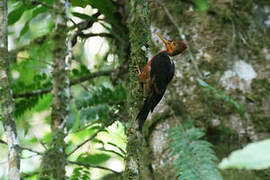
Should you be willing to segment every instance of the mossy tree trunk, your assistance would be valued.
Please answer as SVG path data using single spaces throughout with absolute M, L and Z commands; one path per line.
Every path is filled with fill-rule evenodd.
M 146 54 L 146 50 L 145 50 L 148 45 L 150 37 L 149 11 L 148 2 L 143 0 L 131 0 L 128 5 L 129 7 L 129 17 L 128 21 L 129 35 L 131 50 L 129 65 L 128 84 L 128 110 L 130 115 L 127 130 L 128 141 L 127 150 L 126 169 L 124 175 L 125 179 L 143 179 L 145 180 L 152 179 L 151 169 L 149 157 L 150 153 L 146 143 L 142 135 L 138 131 L 138 123 L 136 120 L 136 116 L 140 107 L 141 107 L 143 100 L 142 90 L 138 80 L 138 73 L 136 69 L 136 65 L 142 67 L 146 64 L 147 60 Z
M 12 96 L 12 91 L 10 85 L 10 77 L 8 57 L 8 17 L 7 0 L 2 0 L 0 3 L 0 22 L 2 23 L 0 27 L 0 98 L 1 112 L 2 120 L 7 141 L 8 149 L 8 176 L 10 180 L 20 180 L 20 151 L 15 121 L 14 116 L 14 109 L 15 111 L 14 102 Z
M 52 141 L 49 149 L 45 153 L 42 160 L 41 168 L 40 179 L 47 179 L 64 180 L 65 178 L 66 155 L 65 150 L 66 145 L 64 139 L 66 135 L 66 122 L 69 114 L 70 108 L 69 102 L 70 100 L 70 82 L 69 78 L 70 64 L 70 60 L 69 56 L 66 56 L 70 45 L 66 45 L 67 33 L 67 18 L 65 15 L 65 4 L 63 1 L 57 0 L 54 5 L 55 27 L 55 31 L 53 37 L 56 44 L 55 45 L 53 53 L 54 56 L 53 61 L 53 88 L 52 92 L 53 94 L 53 98 L 51 120 Z

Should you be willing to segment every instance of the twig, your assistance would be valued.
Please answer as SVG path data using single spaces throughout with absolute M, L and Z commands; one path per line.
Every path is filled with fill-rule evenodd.
M 152 0 L 155 1 L 161 6 L 172 23 L 176 28 L 180 37 L 182 38 L 184 42 L 187 46 L 188 47 L 187 50 L 188 53 L 195 70 L 200 78 L 204 78 L 203 77 L 200 71 L 196 62 L 195 63 L 195 59 L 190 49 L 189 43 L 187 41 L 185 37 L 185 36 L 182 35 L 183 33 L 179 26 L 177 24 L 173 17 L 165 5 L 159 0 Z
M 68 163 L 77 165 L 86 167 L 87 168 L 96 168 L 110 171 L 116 174 L 121 174 L 121 173 L 106 167 L 101 166 L 93 164 L 86 163 L 73 161 L 67 161 Z
M 29 148 L 20 146 L 16 146 L 21 150 L 25 150 L 35 153 L 39 155 L 42 155 L 43 153 Z M 7 142 L 6 142 L 2 140 L 0 140 L 0 143 L 3 144 L 7 145 Z
M 70 86 L 71 85 L 76 85 L 76 84 L 84 82 L 97 77 L 104 76 L 108 76 L 115 70 L 103 70 L 105 71 L 100 71 L 92 73 L 88 75 L 86 75 L 77 79 L 75 79 L 71 80 Z
M 83 33 L 79 33 L 78 36 L 80 36 L 82 38 L 87 38 L 97 36 L 104 37 L 113 38 L 114 36 L 110 33 L 89 33 L 85 34 Z
M 20 147 L 22 146 L 18 147 L 22 150 L 26 150 L 37 154 L 39 155 L 43 155 L 43 153 L 38 151 L 34 150 L 31 149 L 26 147 Z
M 53 87 L 49 87 L 49 88 L 42 89 L 32 90 L 33 91 L 17 94 L 13 94 L 13 98 L 21 98 L 25 97 L 26 98 L 39 95 L 45 94 L 51 92 L 52 88 Z
M 73 29 L 75 26 L 77 29 L 77 30 L 74 34 L 71 39 L 71 44 L 73 48 L 77 42 L 77 37 L 83 34 L 83 32 L 82 31 L 91 28 L 94 23 L 98 21 L 98 17 L 102 14 L 99 11 L 98 12 L 92 15 L 90 19 L 87 20 L 77 24 L 74 22 L 75 23 L 73 27 L 70 27 L 70 29 Z
M 66 155 L 69 156 L 79 149 L 81 147 L 88 142 L 92 140 L 96 137 L 98 133 L 102 131 L 106 126 L 106 124 L 103 124 L 91 137 L 87 139 L 76 147 L 70 152 Z

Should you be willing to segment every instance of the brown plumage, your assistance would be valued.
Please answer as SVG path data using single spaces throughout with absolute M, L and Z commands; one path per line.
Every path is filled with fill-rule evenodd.
M 186 50 L 187 46 L 183 42 L 179 40 L 167 40 L 159 34 L 157 34 L 161 39 L 166 46 L 166 50 L 160 52 L 156 55 L 150 60 L 148 62 L 144 68 L 142 73 L 138 67 L 139 75 L 139 79 L 142 84 L 143 82 L 144 94 L 145 98 L 143 106 L 137 116 L 137 118 L 139 125 L 139 131 L 143 132 L 142 131 L 143 125 L 150 111 L 152 112 L 156 106 L 162 98 L 166 90 L 167 86 L 172 79 L 174 75 L 175 70 L 175 66 L 173 62 L 169 56 L 175 56 L 181 53 Z

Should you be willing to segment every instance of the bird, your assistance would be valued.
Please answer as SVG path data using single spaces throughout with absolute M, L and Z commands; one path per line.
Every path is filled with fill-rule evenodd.
M 139 74 L 139 80 L 143 85 L 144 100 L 143 105 L 140 110 L 136 118 L 138 122 L 138 130 L 142 133 L 143 126 L 146 119 L 150 111 L 153 112 L 154 108 L 155 108 L 162 98 L 170 81 L 171 81 L 174 75 L 175 71 L 175 67 L 174 62 L 169 58 L 177 55 L 183 53 L 187 49 L 187 45 L 180 40 L 168 40 L 164 38 L 161 34 L 157 33 L 156 34 L 162 41 L 166 45 L 166 50 L 163 50 L 158 53 L 149 60 L 142 71 L 141 71 L 137 63 L 137 70 Z

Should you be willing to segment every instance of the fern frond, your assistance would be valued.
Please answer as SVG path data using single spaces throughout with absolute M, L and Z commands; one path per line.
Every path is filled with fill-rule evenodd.
M 204 132 L 197 128 L 191 128 L 186 130 L 182 127 L 176 127 L 171 129 L 169 136 L 171 140 L 169 147 L 171 151 L 171 155 L 176 157 L 174 164 L 175 169 L 178 180 L 222 180 L 222 177 L 220 173 L 217 169 L 217 163 L 216 165 L 217 158 L 214 152 L 211 148 L 212 145 L 206 141 L 199 139 L 204 136 Z

